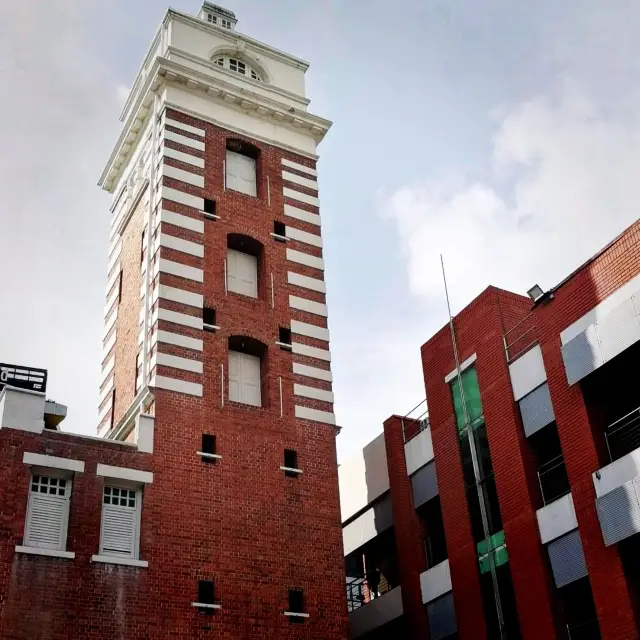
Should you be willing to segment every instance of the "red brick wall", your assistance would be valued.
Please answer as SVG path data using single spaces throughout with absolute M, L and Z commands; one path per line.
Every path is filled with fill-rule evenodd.
M 411 481 L 407 473 L 402 425 L 402 417 L 392 416 L 384 422 L 384 432 L 394 524 L 404 614 L 408 640 L 429 640 L 429 629 L 426 611 L 422 599 L 420 575 L 427 567 L 421 528 L 414 506 Z
M 557 423 L 594 597 L 603 638 L 607 639 L 638 638 L 629 592 L 616 546 L 605 548 L 596 511 L 592 473 L 601 466 L 592 433 L 580 385 L 568 386 L 561 353 L 560 332 L 581 317 L 609 295 L 640 272 L 640 221 L 628 229 L 602 253 L 555 291 L 553 300 L 536 308 L 536 323 Z
M 271 237 L 274 219 L 319 235 L 319 228 L 283 217 L 282 156 L 311 167 L 313 162 L 250 139 L 260 150 L 258 199 L 223 189 L 223 165 L 226 136 L 237 137 L 217 127 L 173 111 L 170 117 L 206 130 L 205 189 L 196 189 L 164 178 L 165 184 L 217 201 L 218 221 L 206 221 L 204 237 L 204 285 L 161 273 L 160 282 L 203 294 L 207 305 L 215 306 L 220 330 L 213 334 L 160 321 L 159 328 L 204 339 L 204 376 L 159 366 L 157 374 L 204 383 L 203 398 L 155 389 L 155 451 L 153 457 L 154 482 L 144 499 L 142 558 L 149 560 L 149 569 L 101 567 L 87 574 L 85 557 L 66 562 L 68 587 L 63 600 L 50 577 L 38 584 L 39 566 L 58 566 L 62 560 L 29 559 L 23 578 L 37 586 L 16 596 L 0 587 L 6 614 L 2 640 L 65 640 L 70 637 L 106 640 L 116 638 L 274 638 L 344 640 L 348 634 L 334 426 L 294 418 L 294 404 L 331 411 L 330 403 L 293 397 L 294 382 L 329 390 L 331 384 L 292 375 L 292 360 L 329 370 L 329 363 L 292 354 L 276 346 L 279 326 L 289 326 L 292 318 L 326 327 L 326 319 L 289 309 L 289 293 L 324 302 L 325 297 L 287 284 L 287 270 L 322 279 L 322 271 L 285 261 L 286 247 L 320 257 L 321 249 L 295 242 L 279 243 Z M 221 365 L 228 371 L 228 336 L 252 336 L 268 346 L 266 397 L 261 409 L 229 402 L 226 381 L 224 409 L 221 400 Z M 224 292 L 224 264 L 228 233 L 245 233 L 264 245 L 263 274 L 274 274 L 275 308 L 271 307 L 270 284 L 262 287 L 258 301 Z M 191 606 L 196 596 L 198 579 L 214 579 L 222 608 L 212 618 L 199 616 Z M 309 619 L 294 625 L 282 613 L 287 609 L 288 588 L 303 587 Z M 79 516 L 74 530 L 86 532 L 87 545 L 98 544 L 100 502 L 78 495 L 98 516 L 97 522 Z M 202 432 L 216 435 L 220 460 L 215 465 L 202 462 L 198 456 Z M 281 470 L 284 448 L 296 449 L 302 476 L 288 479 Z M 8 582 L 17 580 L 13 552 L 7 553 L 2 566 Z M 163 200 L 162 207 L 201 220 L 199 211 Z M 186 231 L 163 223 L 161 231 L 196 241 Z M 185 253 L 175 257 L 164 247 L 159 255 L 198 267 Z M 193 308 L 160 300 L 159 305 L 184 313 L 196 313 Z M 15 622 L 27 610 L 34 623 L 27 632 Z M 187 357 L 193 354 L 178 347 L 158 346 L 164 352 Z M 0 507 L 14 509 L 25 494 L 12 495 Z M 328 343 L 296 336 L 294 340 L 328 349 Z M 117 327 L 138 337 L 137 315 L 134 327 Z M 296 202 L 297 207 L 316 213 L 317 208 Z M 283 390 L 283 416 L 280 411 L 279 379 Z M 270 203 L 267 198 L 267 175 L 270 183 Z
M 503 341 L 503 334 L 527 316 L 530 304 L 526 298 L 490 287 L 455 317 L 455 327 L 461 363 L 475 353 L 477 370 L 487 432 L 523 637 L 533 639 L 556 637 L 550 604 L 550 584 L 543 550 L 539 540 L 521 427 L 511 387 Z M 476 548 L 471 532 L 453 407 L 449 385 L 444 382 L 444 377 L 456 367 L 449 329 L 447 325 L 422 347 L 422 360 L 443 515 L 460 638 L 472 640 L 485 638 L 484 618 L 480 591 Z

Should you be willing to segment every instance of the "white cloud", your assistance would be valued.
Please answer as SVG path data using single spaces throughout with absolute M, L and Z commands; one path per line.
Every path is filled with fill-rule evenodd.
M 89 433 L 96 427 L 101 326 L 104 297 L 108 219 L 108 199 L 95 184 L 117 134 L 118 120 L 117 83 L 96 55 L 95 34 L 90 34 L 87 19 L 102 7 L 96 0 L 50 0 L 44 3 L 24 2 L 0 3 L 0 73 L 5 91 L 0 107 L 0 136 L 5 151 L 0 155 L 0 253 L 3 265 L 0 325 L 0 361 L 48 368 L 50 376 L 48 395 L 69 406 L 69 416 L 63 426 Z
M 461 185 L 426 183 L 400 188 L 382 204 L 384 214 L 395 221 L 407 265 L 411 292 L 431 302 L 442 297 L 442 280 L 438 254 L 443 253 L 455 312 L 490 284 L 523 293 L 537 281 L 544 288 L 551 287 L 638 217 L 638 191 L 637 168 L 640 164 L 640 122 L 607 116 L 590 100 L 573 87 L 565 86 L 558 101 L 547 97 L 531 99 L 506 111 L 493 139 L 493 166 L 490 180 Z

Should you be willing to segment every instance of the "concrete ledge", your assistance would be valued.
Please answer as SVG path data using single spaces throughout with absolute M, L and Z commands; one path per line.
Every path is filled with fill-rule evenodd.
M 97 468 L 96 475 L 99 476 L 115 479 L 119 479 L 141 484 L 149 484 L 153 483 L 153 473 L 128 468 L 116 467 L 98 463 Z
M 85 469 L 85 462 L 76 460 L 27 452 L 24 452 L 23 461 L 26 465 L 54 469 L 60 469 L 74 472 L 83 473 Z
M 113 557 L 100 555 L 93 555 L 91 558 L 91 562 L 96 563 L 114 564 L 141 568 L 148 568 L 148 562 L 146 561 L 138 560 L 130 558 Z
M 21 546 L 15 546 L 15 553 L 34 555 L 67 559 L 75 559 L 75 552 L 50 549 Z

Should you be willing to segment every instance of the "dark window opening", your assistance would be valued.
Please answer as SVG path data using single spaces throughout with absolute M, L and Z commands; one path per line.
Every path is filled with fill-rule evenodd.
M 274 234 L 281 237 L 281 238 L 285 238 L 286 236 L 286 225 L 282 222 L 278 221 L 274 221 Z
M 290 449 L 284 449 L 284 466 L 288 469 L 298 469 L 298 462 L 297 451 Z M 285 476 L 290 477 L 298 477 L 297 473 L 290 471 L 285 471 Z
M 207 307 L 203 307 L 203 322 L 205 330 L 212 330 L 212 328 L 216 326 L 216 312 L 215 308 Z
M 480 483 L 480 487 L 486 511 L 488 527 L 488 534 L 493 535 L 503 529 L 503 526 L 497 492 L 494 477 L 490 476 Z M 484 531 L 480 506 L 480 500 L 478 494 L 478 490 L 475 486 L 467 488 L 467 499 L 472 529 L 473 536 L 476 543 L 483 541 L 486 537 Z
M 216 215 L 216 201 L 212 199 L 207 199 L 206 197 L 204 200 L 204 212 L 211 215 Z
M 580 382 L 593 434 L 598 449 L 601 467 L 622 457 L 640 446 L 640 389 L 635 382 L 637 377 L 637 363 L 640 356 L 640 341 L 607 362 Z
M 110 425 L 110 429 L 113 429 L 114 425 L 115 410 L 116 394 L 116 389 L 114 388 L 112 392 L 112 403 L 111 408 Z
M 302 589 L 290 589 L 288 593 L 288 600 L 289 602 L 288 611 L 292 613 L 305 613 L 304 604 L 304 594 Z M 300 623 L 304 621 L 304 618 L 295 616 L 290 618 L 291 622 Z
M 565 465 L 562 448 L 557 430 L 556 423 L 552 422 L 532 435 L 527 439 L 535 460 L 538 482 L 544 505 L 556 500 L 570 492 L 570 487 Z
M 142 370 L 141 355 L 139 352 L 136 357 L 135 377 L 134 384 L 134 391 L 136 395 L 141 385 L 138 381 L 141 375 Z
M 141 238 L 140 260 L 140 264 L 142 265 L 145 259 L 146 254 L 145 247 L 146 229 L 142 231 Z
M 568 636 L 571 640 L 600 640 L 601 636 L 589 578 L 585 577 L 557 590 L 564 624 L 566 625 Z
M 200 580 L 198 583 L 198 604 L 204 604 L 211 605 L 215 604 L 215 586 L 214 581 L 210 580 Z
M 478 460 L 479 474 L 479 480 L 482 480 L 493 474 L 493 471 L 485 424 L 481 422 L 470 432 L 474 440 L 476 452 Z M 470 444 L 467 434 L 460 434 L 460 444 L 465 484 L 469 487 L 475 485 L 475 478 L 472 461 Z
M 640 622 L 640 534 L 636 534 L 619 542 L 618 547 L 624 573 L 637 622 Z
M 279 343 L 282 345 L 291 345 L 292 341 L 292 333 L 290 328 L 284 327 L 279 327 Z
M 118 284 L 118 304 L 121 303 L 122 299 L 122 295 L 123 275 L 123 270 L 121 270 L 119 275 Z
M 504 637 L 508 640 L 520 640 L 521 634 L 515 597 L 509 564 L 507 563 L 495 568 L 503 620 L 502 628 L 504 633 L 500 636 L 500 625 L 497 612 L 492 576 L 490 571 L 480 575 L 480 584 L 488 639 L 495 640 Z
M 216 436 L 209 434 L 202 434 L 202 447 L 201 451 L 206 454 L 215 455 L 216 453 Z
M 427 567 L 430 568 L 446 560 L 448 556 L 447 551 L 445 534 L 440 501 L 439 497 L 435 497 L 428 501 L 417 509 L 417 514 L 420 520 L 427 559 Z

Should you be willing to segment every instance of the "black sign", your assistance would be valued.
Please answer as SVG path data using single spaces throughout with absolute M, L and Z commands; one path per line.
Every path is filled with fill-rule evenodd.
M 46 392 L 47 374 L 47 370 L 8 364 L 0 363 L 0 391 L 7 385 L 38 392 Z

